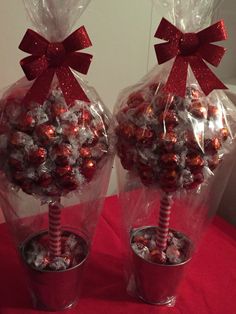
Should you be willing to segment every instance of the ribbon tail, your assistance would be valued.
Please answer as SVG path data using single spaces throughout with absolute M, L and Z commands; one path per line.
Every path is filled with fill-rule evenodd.
M 72 72 L 69 67 L 64 66 L 60 66 L 56 71 L 56 73 L 59 83 L 60 87 L 63 93 L 65 99 L 68 105 L 73 106 L 75 101 L 81 100 L 82 101 L 90 103 L 90 101 Z
M 172 68 L 164 88 L 164 92 L 165 92 L 176 95 L 176 96 L 185 97 L 186 91 L 186 85 L 188 69 L 188 60 L 185 58 L 181 56 L 177 56 L 174 62 L 174 64 Z
M 214 89 L 227 89 L 227 88 L 217 77 L 206 64 L 200 57 L 195 57 L 191 58 L 190 56 L 189 61 L 189 63 L 193 72 L 193 73 L 199 84 L 202 90 L 206 96 L 210 94 Z
M 31 103 L 33 102 L 41 104 L 45 101 L 48 95 L 51 85 L 55 72 L 55 70 L 51 68 L 52 69 L 49 69 L 40 76 L 35 80 L 32 86 L 24 98 L 22 102 L 23 104 L 27 106 Z

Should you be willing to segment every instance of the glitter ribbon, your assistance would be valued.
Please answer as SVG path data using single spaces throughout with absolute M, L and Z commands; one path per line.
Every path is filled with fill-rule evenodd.
M 204 60 L 216 67 L 218 66 L 225 52 L 225 48 L 211 43 L 227 39 L 227 36 L 225 26 L 223 21 L 220 21 L 197 33 L 183 33 L 167 20 L 163 18 L 156 32 L 155 37 L 166 41 L 168 42 L 157 44 L 155 46 L 156 55 L 159 64 L 165 63 L 175 57 L 176 57 L 172 68 L 164 88 L 166 92 L 179 96 L 184 97 L 186 92 L 186 84 L 189 64 L 203 92 L 207 95 L 215 89 L 228 89 L 215 75 L 207 65 Z
M 82 26 L 70 35 L 63 42 L 50 42 L 34 31 L 30 29 L 27 30 L 19 46 L 19 49 L 32 55 L 21 60 L 20 64 L 28 80 L 35 80 L 32 86 L 26 95 L 23 101 L 24 104 L 28 104 L 33 101 L 41 104 L 45 101 L 51 86 L 54 77 L 56 74 L 61 89 L 68 105 L 72 105 L 75 100 L 79 100 L 89 102 L 88 98 L 77 80 L 74 76 L 70 68 L 84 74 L 87 74 L 92 58 L 92 55 L 85 53 L 77 52 L 93 45 L 92 44 L 84 26 Z

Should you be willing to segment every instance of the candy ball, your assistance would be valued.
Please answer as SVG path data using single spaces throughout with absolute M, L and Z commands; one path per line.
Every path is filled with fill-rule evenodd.
M 224 148 L 230 141 L 230 131 L 226 120 L 226 116 L 218 100 L 215 104 L 213 99 L 206 97 L 194 83 L 186 88 L 186 97 L 182 98 L 177 96 L 168 94 L 163 91 L 163 84 L 154 83 L 146 84 L 146 85 L 127 96 L 123 97 L 120 108 L 116 114 L 117 122 L 116 132 L 117 136 L 117 152 L 123 168 L 139 177 L 143 185 L 159 187 L 165 192 L 170 193 L 182 190 L 188 190 L 197 189 L 212 173 L 219 165 Z
M 4 102 L 5 106 L 0 107 L 1 120 L 0 125 L 1 146 L 0 149 L 1 157 L 5 156 L 0 165 L 0 169 L 5 175 L 11 185 L 21 189 L 26 193 L 38 196 L 42 199 L 51 200 L 58 197 L 67 195 L 70 191 L 79 191 L 87 184 L 91 182 L 101 168 L 109 154 L 110 140 L 110 136 L 108 133 L 108 118 L 105 113 L 97 104 L 84 102 L 79 100 L 69 106 L 66 102 L 60 88 L 53 88 L 43 103 L 39 104 L 32 102 L 26 106 L 23 101 L 24 97 L 24 93 L 15 93 L 9 96 Z M 125 124 L 122 133 L 129 137 L 130 131 L 130 127 Z

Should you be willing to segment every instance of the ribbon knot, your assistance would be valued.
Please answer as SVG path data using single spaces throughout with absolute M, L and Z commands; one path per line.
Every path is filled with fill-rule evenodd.
M 215 89 L 228 89 L 215 75 L 207 65 L 204 60 L 216 67 L 218 66 L 225 52 L 225 48 L 216 45 L 211 43 L 223 40 L 227 38 L 224 22 L 220 21 L 197 33 L 183 33 L 176 27 L 167 20 L 163 18 L 158 27 L 155 37 L 166 41 L 166 42 L 155 45 L 156 56 L 159 64 L 165 63 L 175 57 L 174 63 L 164 88 L 164 91 L 179 96 L 184 97 L 186 92 L 186 87 L 188 68 L 190 66 L 194 75 L 200 86 L 203 92 L 207 95 Z
M 180 39 L 179 46 L 180 54 L 185 56 L 193 54 L 196 53 L 200 43 L 198 38 L 197 34 L 193 33 L 184 33 Z
M 64 47 L 62 43 L 58 42 L 59 43 L 49 43 L 47 49 L 46 53 L 46 57 L 48 61 L 50 66 L 55 67 L 57 67 L 61 65 L 64 61 L 66 56 L 66 52 Z
M 21 60 L 20 64 L 28 80 L 36 80 L 26 95 L 23 101 L 25 105 L 35 102 L 42 104 L 47 97 L 54 77 L 56 74 L 61 90 L 68 105 L 73 105 L 76 100 L 88 102 L 90 101 L 72 72 L 71 68 L 83 74 L 87 74 L 92 59 L 92 55 L 85 53 L 77 52 L 92 45 L 84 25 L 70 35 L 62 42 L 50 42 L 33 30 L 28 29 L 21 42 L 19 48 L 23 51 L 31 54 L 31 55 Z

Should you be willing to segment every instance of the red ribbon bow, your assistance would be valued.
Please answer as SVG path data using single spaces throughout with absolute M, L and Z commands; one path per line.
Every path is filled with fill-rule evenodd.
M 20 64 L 28 80 L 32 80 L 36 79 L 26 96 L 23 102 L 27 104 L 33 101 L 41 104 L 47 98 L 55 73 L 58 79 L 59 84 L 68 105 L 72 105 L 75 100 L 81 100 L 86 102 L 90 102 L 79 83 L 74 76 L 70 68 L 84 74 L 87 74 L 92 59 L 92 55 L 85 53 L 81 53 L 76 51 L 92 46 L 92 44 L 84 26 L 82 26 L 70 35 L 62 42 L 53 42 L 51 43 L 43 37 L 31 29 L 28 29 L 18 48 L 23 51 L 31 54 L 32 55 L 21 60 Z
M 175 57 L 176 57 L 172 68 L 164 89 L 166 92 L 183 97 L 185 96 L 188 67 L 189 64 L 203 92 L 207 95 L 214 89 L 228 89 L 215 75 L 203 60 L 204 60 L 216 67 L 218 66 L 225 52 L 225 48 L 212 44 L 214 42 L 225 40 L 227 36 L 223 20 L 197 33 L 183 33 L 167 20 L 163 18 L 161 21 L 156 33 L 154 37 L 161 39 L 168 41 L 168 42 L 155 45 L 155 49 L 159 65 Z

